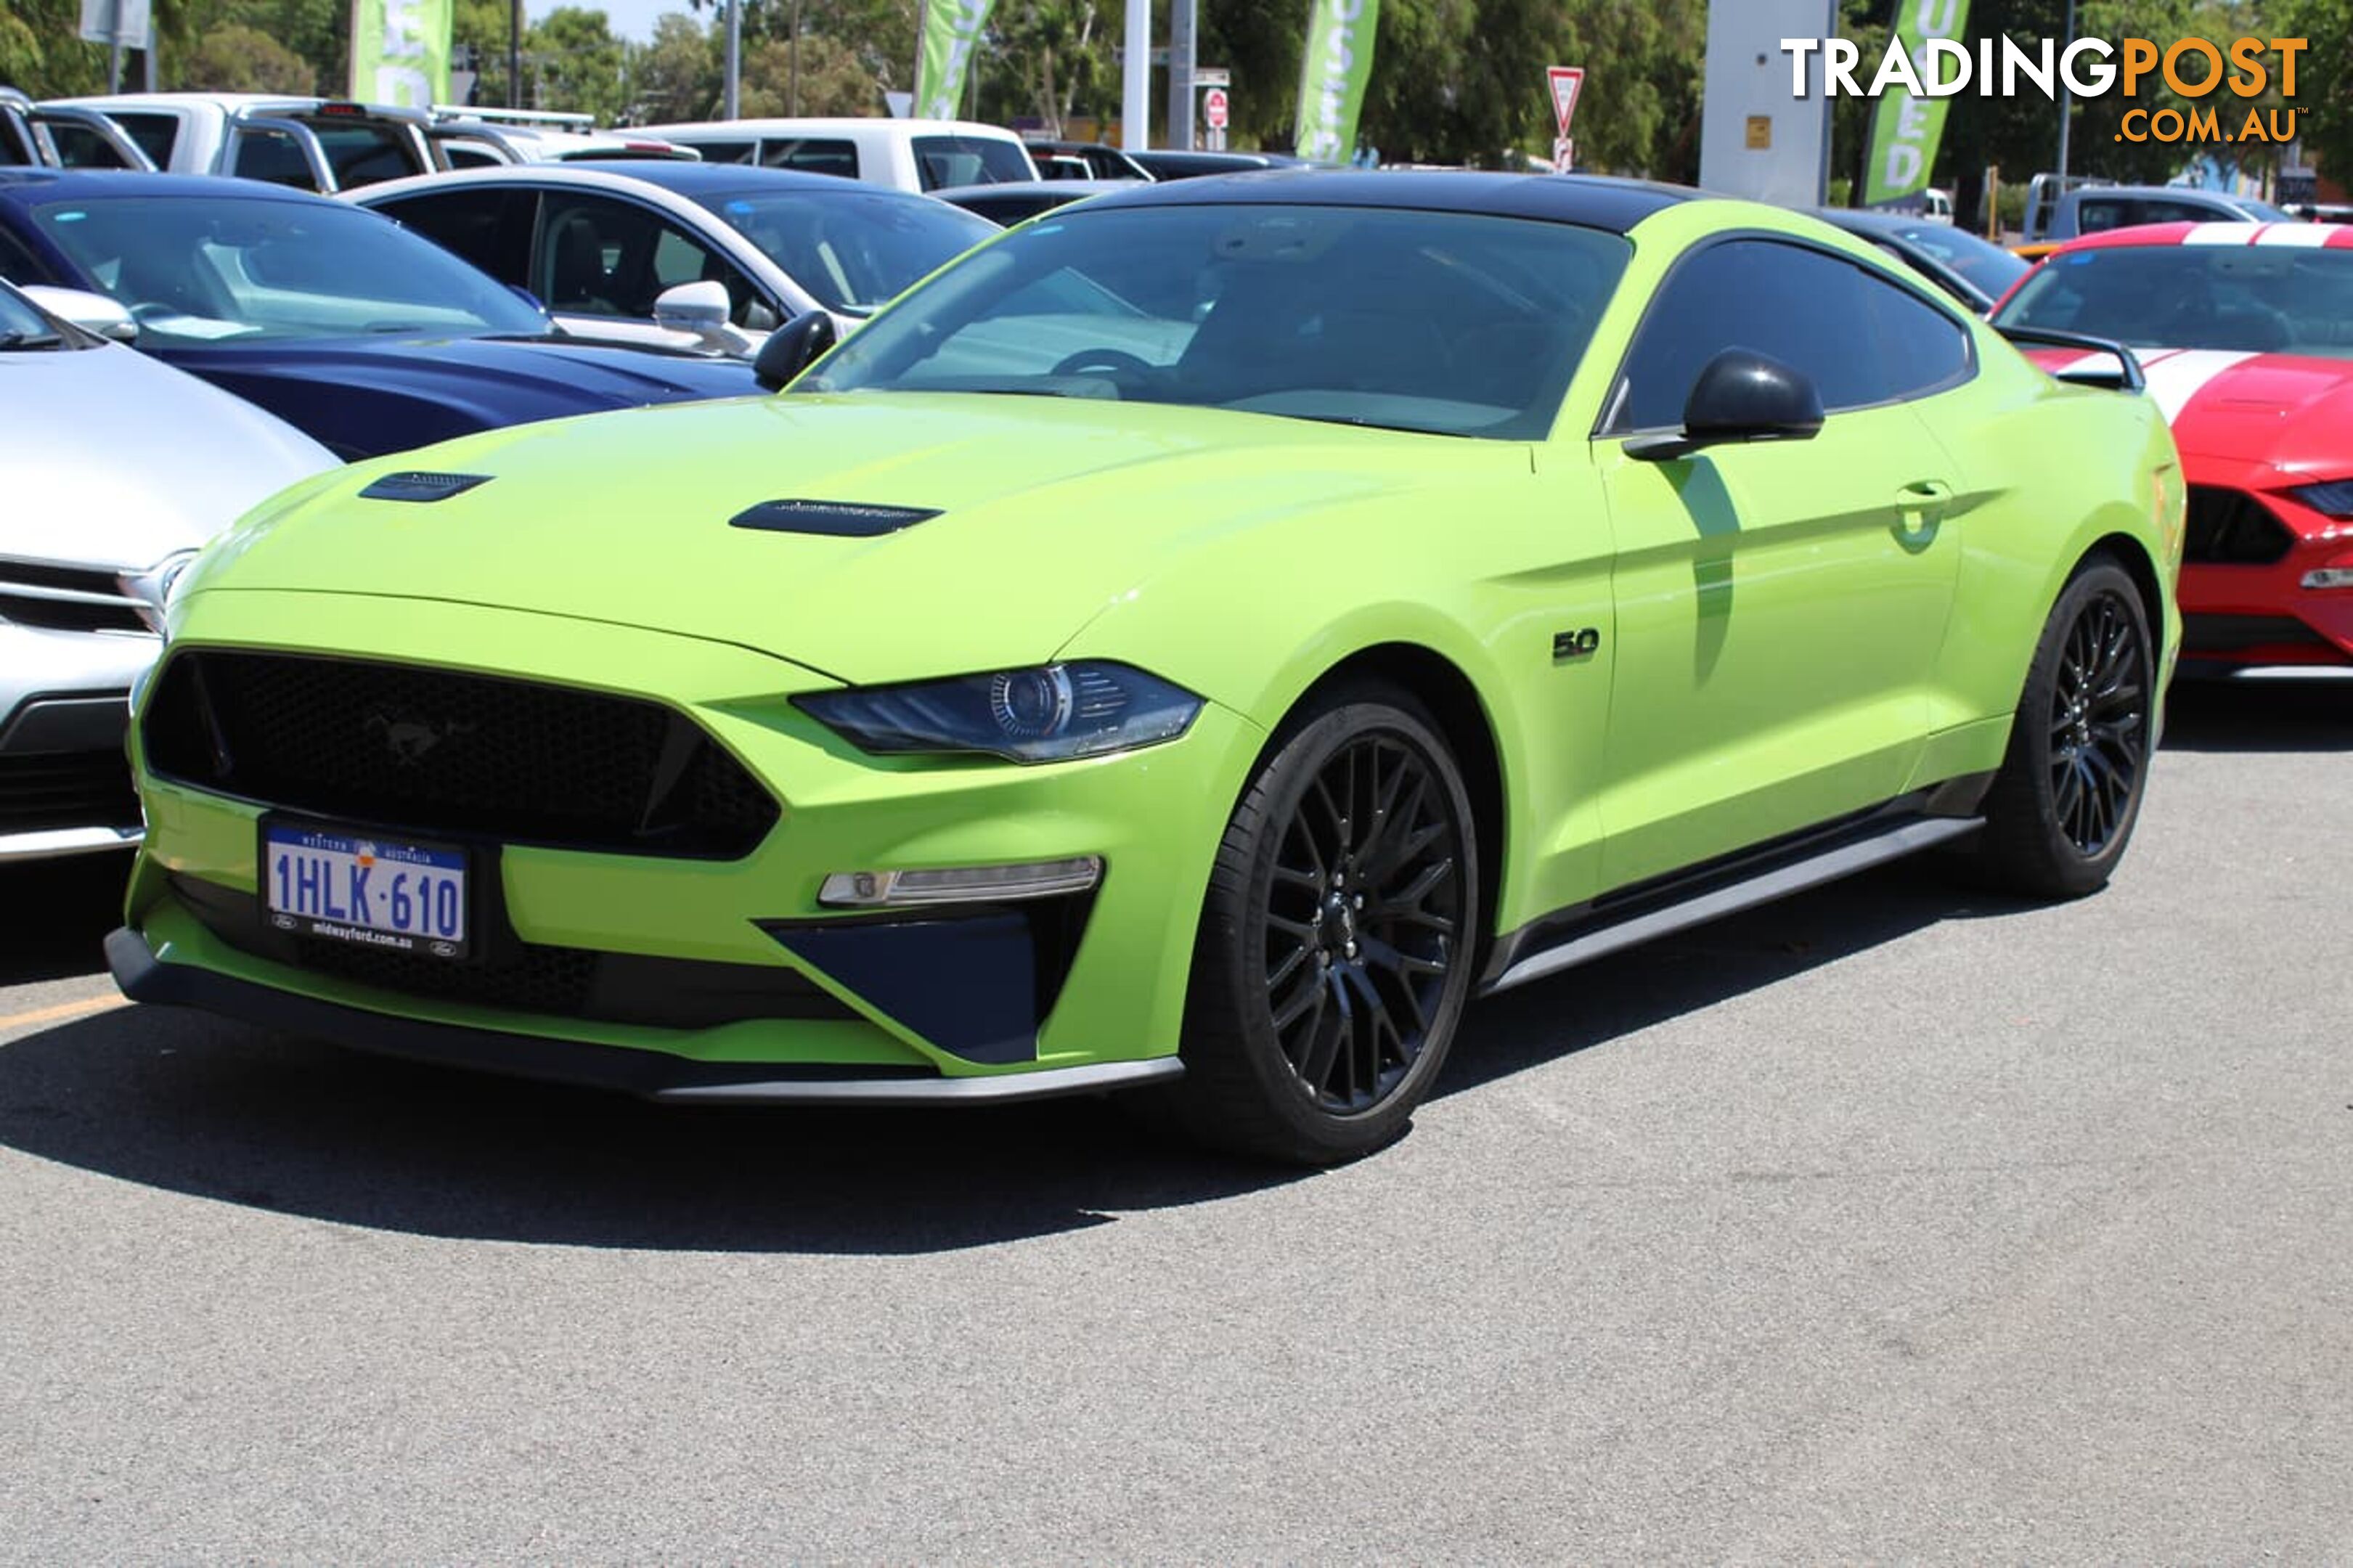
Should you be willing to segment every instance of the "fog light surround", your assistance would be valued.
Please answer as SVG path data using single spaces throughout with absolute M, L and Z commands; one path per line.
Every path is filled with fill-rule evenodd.
M 1066 895 L 1092 889 L 1101 879 L 1103 863 L 1101 858 L 1089 856 L 1052 860 L 960 868 L 839 872 L 827 876 L 819 890 L 818 904 L 836 908 L 871 908 L 998 902 Z
M 2304 590 L 2317 591 L 2353 589 L 2353 566 L 2333 566 L 2306 572 L 2302 578 L 2300 585 Z

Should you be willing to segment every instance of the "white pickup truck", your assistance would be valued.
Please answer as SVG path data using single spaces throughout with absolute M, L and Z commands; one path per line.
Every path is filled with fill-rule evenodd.
M 447 167 L 447 162 L 427 133 L 431 117 L 420 110 L 317 98 L 221 93 L 170 92 L 105 95 L 46 101 L 37 108 L 95 110 L 120 128 L 161 171 L 237 175 L 327 193 Z M 78 166 L 84 161 L 69 154 L 61 161 Z

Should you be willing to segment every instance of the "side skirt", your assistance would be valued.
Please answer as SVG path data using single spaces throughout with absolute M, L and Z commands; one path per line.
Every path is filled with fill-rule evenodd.
M 1993 775 L 1965 778 L 1686 870 L 1623 889 L 1522 927 L 1498 942 L 1479 994 L 1493 993 L 1802 890 L 1975 832 L 1984 825 L 1975 810 Z

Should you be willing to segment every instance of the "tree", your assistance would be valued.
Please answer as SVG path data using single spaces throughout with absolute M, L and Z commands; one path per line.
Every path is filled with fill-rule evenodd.
M 628 119 L 637 123 L 691 121 L 711 117 L 718 111 L 722 92 L 720 51 L 702 25 L 684 14 L 672 12 L 658 18 L 650 42 L 629 49 L 627 58 L 629 100 Z
M 628 106 L 630 94 L 625 73 L 625 45 L 611 33 L 606 11 L 563 5 L 529 28 L 524 42 L 524 78 L 529 106 L 591 114 L 600 125 L 614 122 Z
M 809 35 L 798 40 L 797 68 L 794 43 L 788 38 L 770 38 L 745 51 L 740 110 L 745 117 L 875 115 L 881 111 L 881 88 L 854 50 L 825 35 Z
M 2303 110 L 2300 131 L 2306 161 L 2339 186 L 2353 186 L 2353 0 L 2277 0 L 2266 16 L 2268 36 L 2305 38 L 2309 46 L 2299 60 L 2296 105 Z
M 300 55 L 265 32 L 245 24 L 228 24 L 207 32 L 176 79 L 189 89 L 210 91 L 309 94 L 319 90 L 314 68 Z

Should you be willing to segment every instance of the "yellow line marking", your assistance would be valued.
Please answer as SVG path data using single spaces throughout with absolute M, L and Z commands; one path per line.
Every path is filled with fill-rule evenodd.
M 37 1025 L 105 1010 L 126 1005 L 128 1000 L 118 994 L 88 998 L 0 1017 L 0 1031 Z

